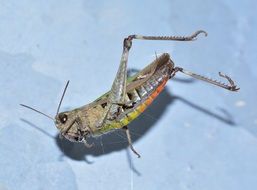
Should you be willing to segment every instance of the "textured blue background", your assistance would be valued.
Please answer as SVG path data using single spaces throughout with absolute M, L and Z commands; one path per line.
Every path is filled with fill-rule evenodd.
M 36 1 L 32 0 L 0 0 L 0 162 L 0 190 L 55 189 L 69 190 L 128 189 L 139 190 L 143 189 L 222 190 L 245 190 L 256 189 L 257 183 L 257 114 L 256 105 L 257 53 L 257 35 L 256 1 L 208 0 L 184 1 L 180 0 L 148 1 L 125 1 L 61 0 Z M 141 69 L 155 58 L 155 53 L 169 52 L 176 65 L 215 78 L 219 70 L 231 75 L 242 89 L 237 93 L 232 93 L 198 81 L 193 81 L 182 75 L 177 75 L 178 80 L 169 81 L 166 89 L 144 115 L 130 125 L 135 140 L 134 147 L 143 155 L 140 160 L 127 149 L 121 132 L 104 136 L 93 149 L 88 150 L 82 146 L 58 139 L 58 132 L 52 121 L 17 105 L 24 102 L 54 116 L 65 83 L 69 78 L 71 82 L 63 103 L 62 110 L 78 107 L 87 103 L 109 90 L 119 64 L 123 38 L 131 34 L 154 35 L 187 35 L 198 29 L 204 29 L 210 34 L 207 38 L 200 36 L 196 42 L 164 42 L 134 41 L 129 60 L 129 68 Z

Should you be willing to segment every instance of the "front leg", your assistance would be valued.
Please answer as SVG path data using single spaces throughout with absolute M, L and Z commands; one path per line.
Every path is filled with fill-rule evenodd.
M 78 116 L 75 120 L 77 123 L 78 127 L 77 131 L 78 130 L 79 137 L 81 138 L 81 142 L 88 148 L 90 148 L 94 146 L 94 143 L 91 143 L 91 144 L 87 142 L 86 138 L 87 138 L 91 131 L 85 130 L 87 131 L 83 130 L 83 125 L 81 120 Z

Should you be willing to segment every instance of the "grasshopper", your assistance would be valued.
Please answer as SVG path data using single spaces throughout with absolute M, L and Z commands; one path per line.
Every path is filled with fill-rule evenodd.
M 21 104 L 23 106 L 39 113 L 53 120 L 56 126 L 60 130 L 60 135 L 73 142 L 82 142 L 88 147 L 94 145 L 87 142 L 88 137 L 96 137 L 110 132 L 117 129 L 122 129 L 125 131 L 130 149 L 140 158 L 140 155 L 134 148 L 132 144 L 129 128 L 127 127 L 129 123 L 140 115 L 146 109 L 165 87 L 167 81 L 175 76 L 178 71 L 192 77 L 223 88 L 232 91 L 240 90 L 236 86 L 231 78 L 219 72 L 220 76 L 228 80 L 229 84 L 222 83 L 212 79 L 199 75 L 180 67 L 176 67 L 169 54 L 165 53 L 155 59 L 154 61 L 132 77 L 127 77 L 127 66 L 129 51 L 132 46 L 132 40 L 136 39 L 145 40 L 162 40 L 185 41 L 192 41 L 196 40 L 198 35 L 202 33 L 207 36 L 206 32 L 202 30 L 199 30 L 189 36 L 151 36 L 131 35 L 124 39 L 123 44 L 123 50 L 119 67 L 110 91 L 106 93 L 91 103 L 73 110 L 59 113 L 59 112 L 69 81 L 67 82 L 57 109 L 55 118 L 52 117 L 27 105 Z

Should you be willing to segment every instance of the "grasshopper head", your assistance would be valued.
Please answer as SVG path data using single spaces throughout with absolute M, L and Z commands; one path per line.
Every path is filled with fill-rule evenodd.
M 74 142 L 83 142 L 87 139 L 85 138 L 90 134 L 89 130 L 86 126 L 82 126 L 82 124 L 81 119 L 78 117 L 79 113 L 78 115 L 79 110 L 75 110 L 64 112 L 59 113 L 60 107 L 69 82 L 69 80 L 66 85 L 60 101 L 58 106 L 57 111 L 55 118 L 51 117 L 51 116 L 40 111 L 32 107 L 23 104 L 19 104 L 24 107 L 25 107 L 45 116 L 54 121 L 56 126 L 59 130 L 60 131 L 60 135 L 65 137 L 67 139 Z
M 59 113 L 59 112 L 61 105 L 63 99 L 67 88 L 69 83 L 69 81 L 68 81 L 65 87 L 60 101 L 58 106 L 57 111 L 55 118 L 55 124 L 58 129 L 59 129 L 61 138 L 63 136 L 67 139 L 73 142 L 80 142 L 84 140 L 84 137 L 81 131 L 81 123 L 79 119 L 77 117 L 76 112 L 75 110 L 71 111 L 63 112 Z
M 62 112 L 56 115 L 55 120 L 55 124 L 58 129 L 59 129 L 61 137 L 62 136 L 63 136 L 70 141 L 75 142 L 83 142 L 89 134 L 89 131 L 87 130 L 83 130 L 86 128 L 83 128 L 82 123 L 78 117 L 77 118 L 77 113 L 74 109 L 73 111 L 66 112 Z

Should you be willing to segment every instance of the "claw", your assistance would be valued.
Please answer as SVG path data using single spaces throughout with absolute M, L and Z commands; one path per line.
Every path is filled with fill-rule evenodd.
M 219 71 L 219 76 L 224 78 L 227 79 L 230 85 L 221 84 L 227 87 L 225 88 L 231 91 L 237 91 L 241 88 L 237 88 L 237 87 L 232 79 L 228 76 L 220 72 Z
M 91 148 L 96 144 L 93 143 L 89 144 L 84 138 L 82 141 L 87 148 Z
M 197 36 L 202 33 L 205 35 L 206 38 L 208 34 L 206 31 L 202 30 L 199 30 L 197 31 L 189 37 L 191 40 L 197 40 Z

